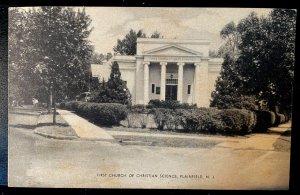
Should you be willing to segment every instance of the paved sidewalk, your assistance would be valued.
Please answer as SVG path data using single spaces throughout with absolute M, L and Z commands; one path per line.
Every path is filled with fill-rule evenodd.
M 246 138 L 240 137 L 224 137 L 206 136 L 198 135 L 200 136 L 194 135 L 177 135 L 169 134 L 151 133 L 132 132 L 120 131 L 106 131 L 111 135 L 115 135 L 134 136 L 139 136 L 152 137 L 156 137 L 175 138 L 180 138 L 191 139 L 208 140 L 221 141 L 236 142 L 242 139 L 248 139 L 245 137 Z
M 91 123 L 85 119 L 71 112 L 70 111 L 57 109 L 57 111 L 71 127 L 75 130 L 77 135 L 81 138 L 85 139 L 98 140 L 104 140 L 108 141 L 111 140 L 111 141 L 115 139 L 110 135 L 103 129 Z
M 240 139 L 239 142 L 223 142 L 217 145 L 217 147 L 229 148 L 236 149 L 244 149 L 263 150 L 274 150 L 274 149 L 273 145 L 280 136 L 281 135 L 267 134 L 253 134 L 250 138 L 246 139 Z
M 269 128 L 270 131 L 274 133 L 279 133 L 281 134 L 289 130 L 291 130 L 291 121 L 289 121 L 286 123 L 278 125 L 280 126 L 274 127 Z
M 243 140 L 242 139 L 238 142 L 234 143 L 230 142 L 224 142 L 217 145 L 217 147 L 231 148 L 236 149 L 247 149 L 266 150 L 274 150 L 274 144 L 281 135 L 285 132 L 291 130 L 291 123 L 289 120 L 289 122 L 282 124 L 277 127 L 273 127 L 269 128 L 270 132 L 266 134 L 262 133 L 255 133 L 250 135 L 251 137 L 247 139 Z

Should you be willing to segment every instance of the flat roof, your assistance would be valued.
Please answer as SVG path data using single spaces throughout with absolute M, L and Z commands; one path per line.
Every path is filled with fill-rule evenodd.
M 207 39 L 171 39 L 155 38 L 137 38 L 137 43 L 166 43 L 173 43 L 190 44 L 210 44 L 211 41 Z

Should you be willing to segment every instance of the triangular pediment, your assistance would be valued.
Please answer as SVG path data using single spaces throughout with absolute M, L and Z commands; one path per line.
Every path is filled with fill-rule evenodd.
M 144 51 L 144 55 L 160 55 L 177 56 L 189 56 L 193 55 L 197 56 L 202 55 L 202 54 L 196 51 L 177 45 L 167 45 L 165 46 L 164 46 L 150 50 L 149 50 L 145 52 Z

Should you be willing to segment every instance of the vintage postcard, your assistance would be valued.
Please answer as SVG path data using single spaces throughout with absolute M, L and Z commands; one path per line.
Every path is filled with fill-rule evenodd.
M 185 189 L 289 190 L 292 111 L 292 86 L 294 74 L 296 26 L 296 10 L 286 9 L 234 8 L 92 7 L 15 7 L 9 8 L 8 45 L 9 128 L 8 133 L 8 187 L 97 188 Z

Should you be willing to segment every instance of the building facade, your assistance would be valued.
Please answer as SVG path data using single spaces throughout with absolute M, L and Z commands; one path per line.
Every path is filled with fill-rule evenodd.
M 209 107 L 211 95 L 211 93 L 215 88 L 215 84 L 220 72 L 223 59 L 219 58 L 209 58 L 209 50 L 210 42 L 207 40 L 192 40 L 164 39 L 137 38 L 137 52 L 135 56 L 123 56 L 117 55 L 112 58 L 112 60 L 103 65 L 92 64 L 92 70 L 93 76 L 107 80 L 110 74 L 110 69 L 111 61 L 117 61 L 120 69 L 122 78 L 127 84 L 132 96 L 132 104 L 147 104 L 151 99 L 170 100 L 177 100 L 183 103 L 197 104 L 200 107 Z

